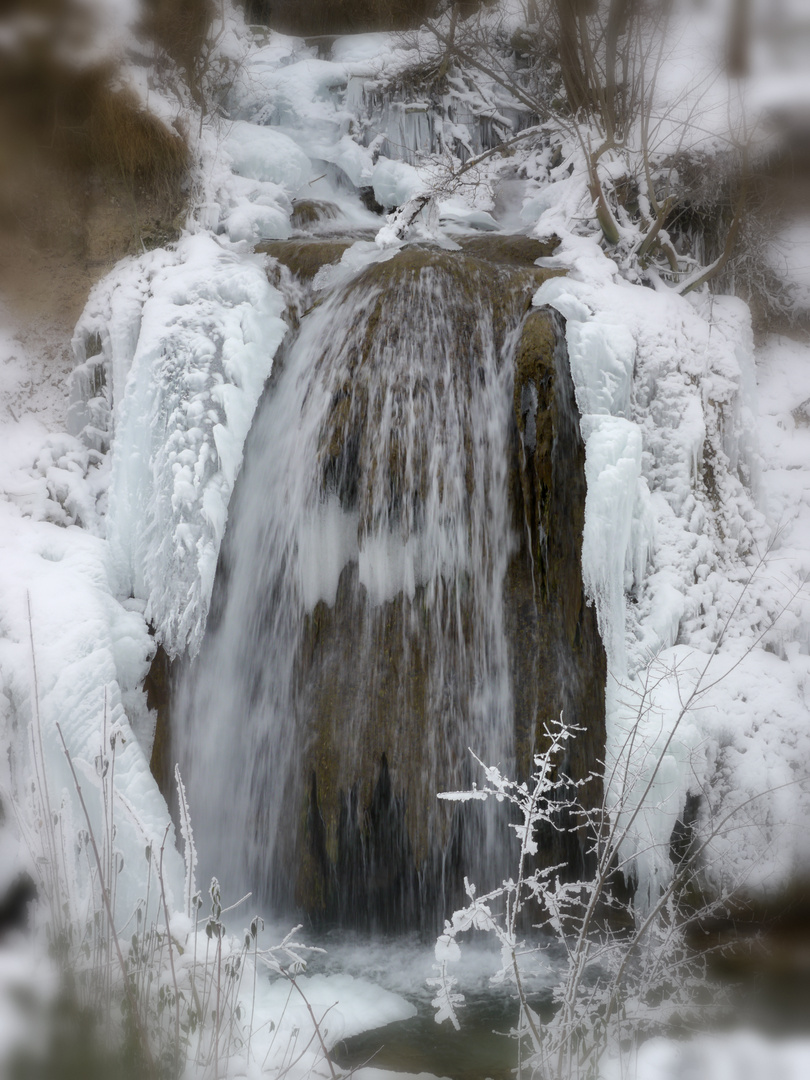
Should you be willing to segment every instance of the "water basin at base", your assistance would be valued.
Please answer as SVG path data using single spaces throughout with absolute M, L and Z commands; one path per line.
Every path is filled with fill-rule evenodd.
M 371 981 L 403 996 L 417 1008 L 416 1016 L 339 1041 L 331 1055 L 341 1068 L 358 1069 L 366 1065 L 398 1073 L 425 1073 L 454 1080 L 506 1080 L 513 1075 L 518 1062 L 518 1043 L 508 1035 L 518 1018 L 518 1004 L 511 986 L 490 982 L 501 962 L 500 951 L 484 940 L 462 944 L 461 960 L 449 968 L 458 981 L 456 989 L 464 994 L 465 1004 L 459 1011 L 460 1031 L 455 1030 L 449 1020 L 437 1025 L 431 1001 L 437 991 L 426 982 L 436 976 L 433 948 L 415 938 L 381 940 L 342 933 L 326 935 L 314 942 L 328 951 L 310 963 L 308 971 L 349 975 Z M 550 948 L 540 958 L 533 974 L 525 967 L 532 1007 L 546 1019 L 550 1014 L 552 984 L 559 978 L 561 957 L 557 957 L 556 943 L 549 942 Z
M 421 1009 L 417 1017 L 357 1036 L 338 1044 L 332 1054 L 335 1063 L 346 1069 L 358 1069 L 365 1065 L 401 1073 L 426 1073 L 455 1080 L 506 1080 L 513 1076 L 517 1063 L 517 1043 L 508 1037 L 508 1031 L 514 1021 L 514 1009 L 511 1002 L 494 1001 L 471 1004 L 465 1011 L 464 1023 L 460 1031 L 456 1031 L 447 1023 L 437 1026 L 431 1014 Z

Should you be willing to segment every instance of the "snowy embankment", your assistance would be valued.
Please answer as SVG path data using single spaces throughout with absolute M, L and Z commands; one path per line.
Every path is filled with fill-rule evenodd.
M 38 711 L 53 808 L 71 796 L 73 785 L 55 726 L 58 722 L 72 758 L 94 773 L 93 761 L 100 752 L 105 711 L 108 730 L 118 727 L 122 735 L 116 761 L 122 805 L 136 809 L 137 822 L 125 811 L 119 824 L 122 846 L 135 851 L 147 840 L 162 838 L 167 818 L 165 804 L 155 787 L 143 749 L 132 729 L 141 737 L 148 735 L 148 720 L 142 690 L 143 674 L 155 648 L 139 608 L 117 599 L 109 581 L 105 541 L 97 534 L 100 527 L 98 504 L 105 482 L 98 455 L 59 428 L 65 413 L 64 391 L 48 386 L 48 368 L 58 343 L 46 339 L 44 355 L 29 350 L 6 312 L 0 345 L 0 436 L 3 442 L 0 512 L 0 607 L 3 613 L 0 646 L 0 719 L 10 754 L 2 756 L 4 803 L 16 788 L 26 801 L 24 778 L 29 775 L 33 719 Z M 141 892 L 140 870 L 133 859 L 120 874 L 119 891 L 123 905 L 131 905 Z M 17 859 L 2 863 L 3 887 L 37 854 L 36 837 L 32 835 L 33 853 L 20 849 Z

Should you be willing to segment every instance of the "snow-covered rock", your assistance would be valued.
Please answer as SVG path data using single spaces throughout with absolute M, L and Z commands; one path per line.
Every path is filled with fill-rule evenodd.
M 404 204 L 422 191 L 424 186 L 416 169 L 407 163 L 386 158 L 380 158 L 374 168 L 372 175 L 372 184 L 376 201 L 388 209 Z
M 672 876 L 668 840 L 690 794 L 701 797 L 699 831 L 707 847 L 706 874 L 713 883 L 749 889 L 784 884 L 809 855 L 800 822 L 807 823 L 810 809 L 796 782 L 809 749 L 805 734 L 808 669 L 798 574 L 768 556 L 771 528 L 758 503 L 763 462 L 757 446 L 754 353 L 748 310 L 740 301 L 725 297 L 687 298 L 634 285 L 617 277 L 613 264 L 585 241 L 572 237 L 561 254 L 570 264 L 569 276 L 546 281 L 535 297 L 535 304 L 551 304 L 566 317 L 568 350 L 586 448 L 587 501 L 583 548 L 583 578 L 597 614 L 609 661 L 607 774 L 609 797 L 620 822 L 635 817 L 623 850 L 638 878 L 637 900 L 642 911 Z
M 269 181 L 282 187 L 292 196 L 309 177 L 311 169 L 310 160 L 292 139 L 274 128 L 264 127 L 244 121 L 234 121 L 228 130 L 223 149 L 230 158 L 232 170 L 240 176 L 259 181 Z

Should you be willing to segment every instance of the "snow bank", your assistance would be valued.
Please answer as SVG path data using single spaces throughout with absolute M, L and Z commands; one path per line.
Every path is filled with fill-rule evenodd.
M 740 1080 L 744 1077 L 755 1077 L 761 1080 L 800 1080 L 810 1074 L 810 1041 L 806 1038 L 769 1038 L 750 1031 L 741 1030 L 715 1035 L 697 1035 L 685 1040 L 653 1038 L 641 1044 L 631 1065 L 623 1058 L 603 1061 L 600 1066 L 600 1080 L 617 1080 L 630 1076 L 635 1080 L 670 1080 L 687 1076 L 692 1080 Z
M 95 761 L 116 731 L 116 846 L 124 861 L 116 880 L 117 912 L 125 921 L 143 890 L 145 844 L 152 842 L 158 849 L 171 820 L 148 766 L 151 724 L 141 687 L 155 648 L 140 612 L 114 599 L 107 574 L 107 543 L 89 530 L 98 531 L 106 476 L 96 453 L 68 434 L 49 435 L 41 421 L 30 416 L 12 420 L 11 414 L 0 417 L 0 435 L 4 448 L 0 477 L 0 725 L 6 750 L 0 775 L 4 803 L 11 792 L 20 812 L 16 847 L 7 831 L 2 835 L 3 881 L 32 864 L 41 852 L 45 837 L 31 825 L 40 818 L 41 806 L 30 801 L 44 791 L 42 773 L 35 773 L 31 757 L 32 734 L 41 745 L 40 768 L 44 766 L 50 804 L 71 831 L 86 827 L 56 724 L 60 728 L 79 778 L 95 831 L 102 835 L 101 783 Z M 20 340 L 0 339 L 0 398 L 10 390 L 6 356 L 15 355 L 33 378 L 46 378 L 48 358 L 28 355 Z M 182 886 L 182 864 L 173 848 L 171 829 L 165 863 L 169 892 Z M 82 902 L 84 893 L 77 877 L 77 895 L 61 899 Z M 39 777 L 35 792 L 25 778 Z
M 263 240 L 288 238 L 291 234 L 290 217 L 292 206 L 284 187 L 269 181 L 254 180 L 233 175 L 228 178 L 228 183 L 220 193 L 221 204 L 217 209 L 218 231 L 226 234 L 229 240 L 235 243 L 245 241 L 251 245 Z
M 130 717 L 149 725 L 141 686 L 155 647 L 139 612 L 126 609 L 112 597 L 106 570 L 106 544 L 75 526 L 65 529 L 46 522 L 24 521 L 2 506 L 3 572 L 0 582 L 0 603 L 5 614 L 5 633 L 0 645 L 0 707 L 5 725 L 31 721 L 38 710 L 51 805 L 56 812 L 64 802 L 76 830 L 86 826 L 56 725 L 60 727 L 78 775 L 97 835 L 103 835 L 99 776 L 95 763 L 114 730 L 119 733 L 115 755 L 116 847 L 123 855 L 123 867 L 117 879 L 118 914 L 129 914 L 143 891 L 145 845 L 151 842 L 158 851 L 169 823 L 166 805 L 149 770 L 148 760 L 130 724 Z M 182 886 L 182 864 L 174 850 L 172 836 L 166 856 L 167 880 L 171 892 Z M 36 664 L 36 696 L 34 692 L 31 636 Z
M 283 297 L 268 284 L 261 258 L 236 254 L 221 247 L 212 237 L 202 234 L 185 238 L 171 251 L 154 252 L 123 263 L 95 289 L 77 328 L 76 347 L 80 361 L 92 342 L 99 354 L 80 365 L 76 392 L 79 397 L 89 364 L 105 381 L 101 394 L 73 412 L 75 426 L 89 414 L 88 442 L 115 431 L 108 520 L 108 536 L 117 591 L 146 601 L 145 614 L 170 654 L 199 648 L 231 493 L 242 459 L 243 444 L 277 348 L 285 332 Z
M 321 1033 L 328 1048 L 332 1048 L 341 1041 L 366 1031 L 398 1021 L 408 1020 L 417 1014 L 417 1009 L 411 1002 L 369 980 L 348 975 L 304 975 L 296 980 L 303 996 L 294 993 L 291 997 L 289 983 L 282 979 L 264 984 L 258 1001 L 263 1016 L 281 1017 L 277 1040 L 283 1044 L 291 1039 L 296 1030 L 305 1030 L 311 1026 L 308 1004 L 320 1020 Z

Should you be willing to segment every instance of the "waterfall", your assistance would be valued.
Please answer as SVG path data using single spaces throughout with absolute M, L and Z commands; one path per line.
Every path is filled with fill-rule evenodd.
M 306 315 L 274 374 L 253 425 L 230 514 L 206 639 L 180 688 L 173 740 L 189 789 L 205 872 L 216 873 L 234 895 L 251 889 L 268 908 L 302 906 L 314 917 L 385 928 L 420 924 L 449 903 L 462 867 L 480 883 L 505 873 L 505 824 L 495 808 L 451 809 L 435 797 L 479 778 L 470 753 L 514 772 L 521 712 L 524 739 L 533 740 L 538 696 L 516 682 L 525 659 L 518 627 L 540 586 L 532 569 L 517 453 L 528 389 L 515 393 L 515 359 L 533 271 L 494 265 L 469 254 L 410 248 L 344 282 Z M 515 600 L 515 562 L 527 596 Z M 534 434 L 522 454 L 534 454 Z

